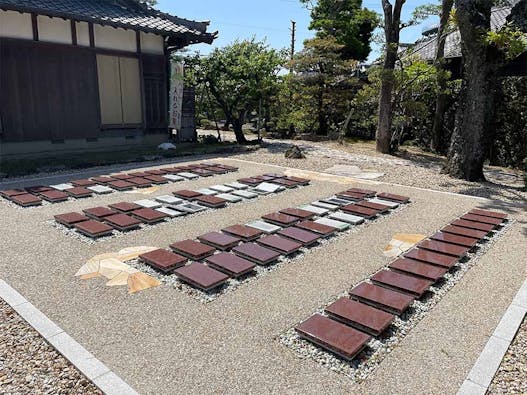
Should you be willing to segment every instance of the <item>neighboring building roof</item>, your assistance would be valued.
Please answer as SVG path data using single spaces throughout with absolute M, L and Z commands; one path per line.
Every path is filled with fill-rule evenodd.
M 409 48 L 404 56 L 416 55 L 426 60 L 433 60 L 435 57 L 437 49 L 437 33 L 418 40 L 411 48 Z M 447 35 L 445 45 L 445 58 L 454 58 L 461 57 L 461 39 L 459 31 L 455 30 Z M 510 6 L 505 7 L 493 8 L 491 16 L 491 26 L 492 30 L 498 30 L 506 24 L 508 15 L 511 13 L 512 7 Z
M 0 9 L 34 13 L 44 15 L 97 23 L 111 26 L 144 31 L 174 38 L 181 44 L 186 45 L 196 43 L 212 43 L 218 33 L 207 33 L 208 22 L 192 21 L 167 14 L 154 9 L 136 0 L 0 0 Z

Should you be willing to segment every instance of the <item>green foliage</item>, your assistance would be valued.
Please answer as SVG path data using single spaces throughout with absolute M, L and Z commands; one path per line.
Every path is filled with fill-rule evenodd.
M 237 41 L 223 48 L 216 48 L 208 57 L 189 56 L 184 59 L 186 67 L 185 83 L 197 87 L 201 101 L 218 107 L 223 113 L 226 119 L 232 122 L 237 132 L 242 133 L 242 126 L 247 115 L 252 111 L 258 111 L 260 102 L 270 100 L 270 97 L 277 91 L 278 74 L 285 61 L 285 53 L 269 48 L 266 43 L 252 40 Z M 202 108 L 203 111 L 211 112 Z
M 493 46 L 505 54 L 505 60 L 513 60 L 522 53 L 527 50 L 527 39 L 524 32 L 517 28 L 509 24 L 507 24 L 498 31 L 487 31 L 486 44 Z
M 311 7 L 311 16 L 312 20 L 309 28 L 316 31 L 316 37 L 322 39 L 333 37 L 342 47 L 339 52 L 343 59 L 365 60 L 368 56 L 371 50 L 370 43 L 373 31 L 379 25 L 379 18 L 376 13 L 366 8 L 362 8 L 362 0 L 318 0 L 315 5 Z M 311 0 L 299 0 L 306 5 L 311 4 Z

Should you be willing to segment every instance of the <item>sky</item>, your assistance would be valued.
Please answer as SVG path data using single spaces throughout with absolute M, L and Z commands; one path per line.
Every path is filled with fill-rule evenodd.
M 291 39 L 291 19 L 297 23 L 296 34 L 296 49 L 301 51 L 303 40 L 313 37 L 314 32 L 309 30 L 310 12 L 302 6 L 299 0 L 158 0 L 157 9 L 184 18 L 196 20 L 211 20 L 209 31 L 219 31 L 218 37 L 212 45 L 201 44 L 190 46 L 190 50 L 206 54 L 216 47 L 223 47 L 238 39 L 242 40 L 254 37 L 258 40 L 265 40 L 272 47 L 278 49 L 290 47 Z M 434 19 L 426 21 L 421 25 L 404 29 L 401 33 L 401 42 L 413 42 L 420 37 L 423 27 L 434 23 Z M 409 19 L 414 8 L 423 4 L 434 2 L 434 0 L 407 0 L 403 8 L 403 21 Z M 363 6 L 382 14 L 381 0 L 363 0 Z M 377 59 L 379 53 L 379 48 L 375 45 L 369 60 Z

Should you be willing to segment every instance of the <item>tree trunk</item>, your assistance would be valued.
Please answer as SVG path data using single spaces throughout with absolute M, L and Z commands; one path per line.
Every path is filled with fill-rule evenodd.
M 388 0 L 383 0 L 384 20 L 384 26 L 386 42 L 385 57 L 384 64 L 381 76 L 381 85 L 379 101 L 378 127 L 376 133 L 376 150 L 383 153 L 391 153 L 392 122 L 393 108 L 392 93 L 394 85 L 394 71 L 399 43 L 399 35 L 401 27 L 400 19 L 402 7 L 406 0 L 396 0 L 394 8 Z
M 445 65 L 444 53 L 446 40 L 448 33 L 448 23 L 454 0 L 443 0 L 442 5 L 439 30 L 438 31 L 437 49 L 434 63 L 436 68 L 438 94 L 436 100 L 436 106 L 432 131 L 431 147 L 432 151 L 442 153 L 444 148 L 443 140 L 444 138 L 444 118 L 447 108 L 448 96 L 445 92 L 447 87 L 447 82 L 444 65 Z
M 241 115 L 239 117 L 235 117 L 235 118 L 232 123 L 237 143 L 240 144 L 246 144 L 247 140 L 242 129 L 242 127 L 244 123 L 244 117 L 245 116 Z
M 497 80 L 496 74 L 500 61 L 500 54 L 492 47 L 486 44 L 484 40 L 486 33 L 490 30 L 491 0 L 456 0 L 457 15 L 461 37 L 464 66 L 464 79 L 461 94 L 460 106 L 456 115 L 456 122 L 444 171 L 454 177 L 474 181 L 484 180 L 483 167 L 486 155 L 489 133 L 489 126 L 494 115 L 494 94 Z

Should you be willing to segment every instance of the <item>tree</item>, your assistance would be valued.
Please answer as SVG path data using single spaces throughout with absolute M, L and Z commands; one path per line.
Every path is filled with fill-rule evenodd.
M 316 38 L 325 39 L 333 36 L 337 44 L 341 45 L 340 53 L 343 59 L 352 59 L 360 61 L 365 60 L 368 56 L 371 50 L 370 43 L 373 32 L 379 21 L 376 13 L 366 8 L 362 8 L 362 0 L 318 0 L 314 6 L 311 0 L 299 0 L 311 9 L 311 22 L 309 28 L 316 31 Z
M 378 125 L 376 135 L 376 150 L 383 153 L 391 153 L 392 121 L 393 105 L 392 94 L 394 83 L 394 72 L 399 44 L 399 36 L 402 28 L 401 21 L 401 13 L 405 0 L 395 0 L 394 6 L 387 0 L 382 0 L 384 15 L 385 48 L 384 61 L 381 79 L 381 86 L 379 100 L 379 114 Z
M 217 48 L 208 56 L 203 58 L 196 56 L 188 58 L 186 62 L 196 84 L 204 84 L 228 120 L 232 123 L 237 142 L 241 144 L 247 142 L 242 129 L 248 113 L 253 110 L 259 109 L 260 100 L 267 100 L 274 86 L 278 80 L 278 74 L 284 62 L 284 53 L 269 48 L 267 44 L 252 40 L 237 41 L 223 48 Z
M 497 71 L 506 61 L 514 58 L 527 48 L 523 33 L 519 31 L 517 27 L 525 27 L 525 18 L 527 14 L 527 1 L 521 1 L 514 6 L 508 20 L 512 23 L 507 25 L 498 32 L 491 32 L 491 9 L 494 4 L 493 0 L 456 0 L 456 16 L 461 37 L 464 73 L 460 104 L 456 117 L 456 125 L 452 136 L 446 164 L 444 171 L 454 177 L 466 179 L 470 181 L 484 180 L 483 167 L 487 152 L 487 148 L 492 137 L 491 129 L 494 123 L 495 92 L 498 81 Z
M 441 152 L 444 132 L 443 130 L 444 118 L 447 107 L 448 100 L 447 87 L 447 76 L 445 68 L 445 60 L 444 55 L 446 40 L 449 31 L 448 26 L 450 18 L 450 14 L 453 6 L 454 0 L 442 0 L 440 16 L 440 23 L 437 35 L 437 49 L 434 62 L 437 72 L 437 84 L 438 92 L 436 100 L 436 108 L 434 116 L 434 121 L 432 131 L 431 149 L 436 152 Z

